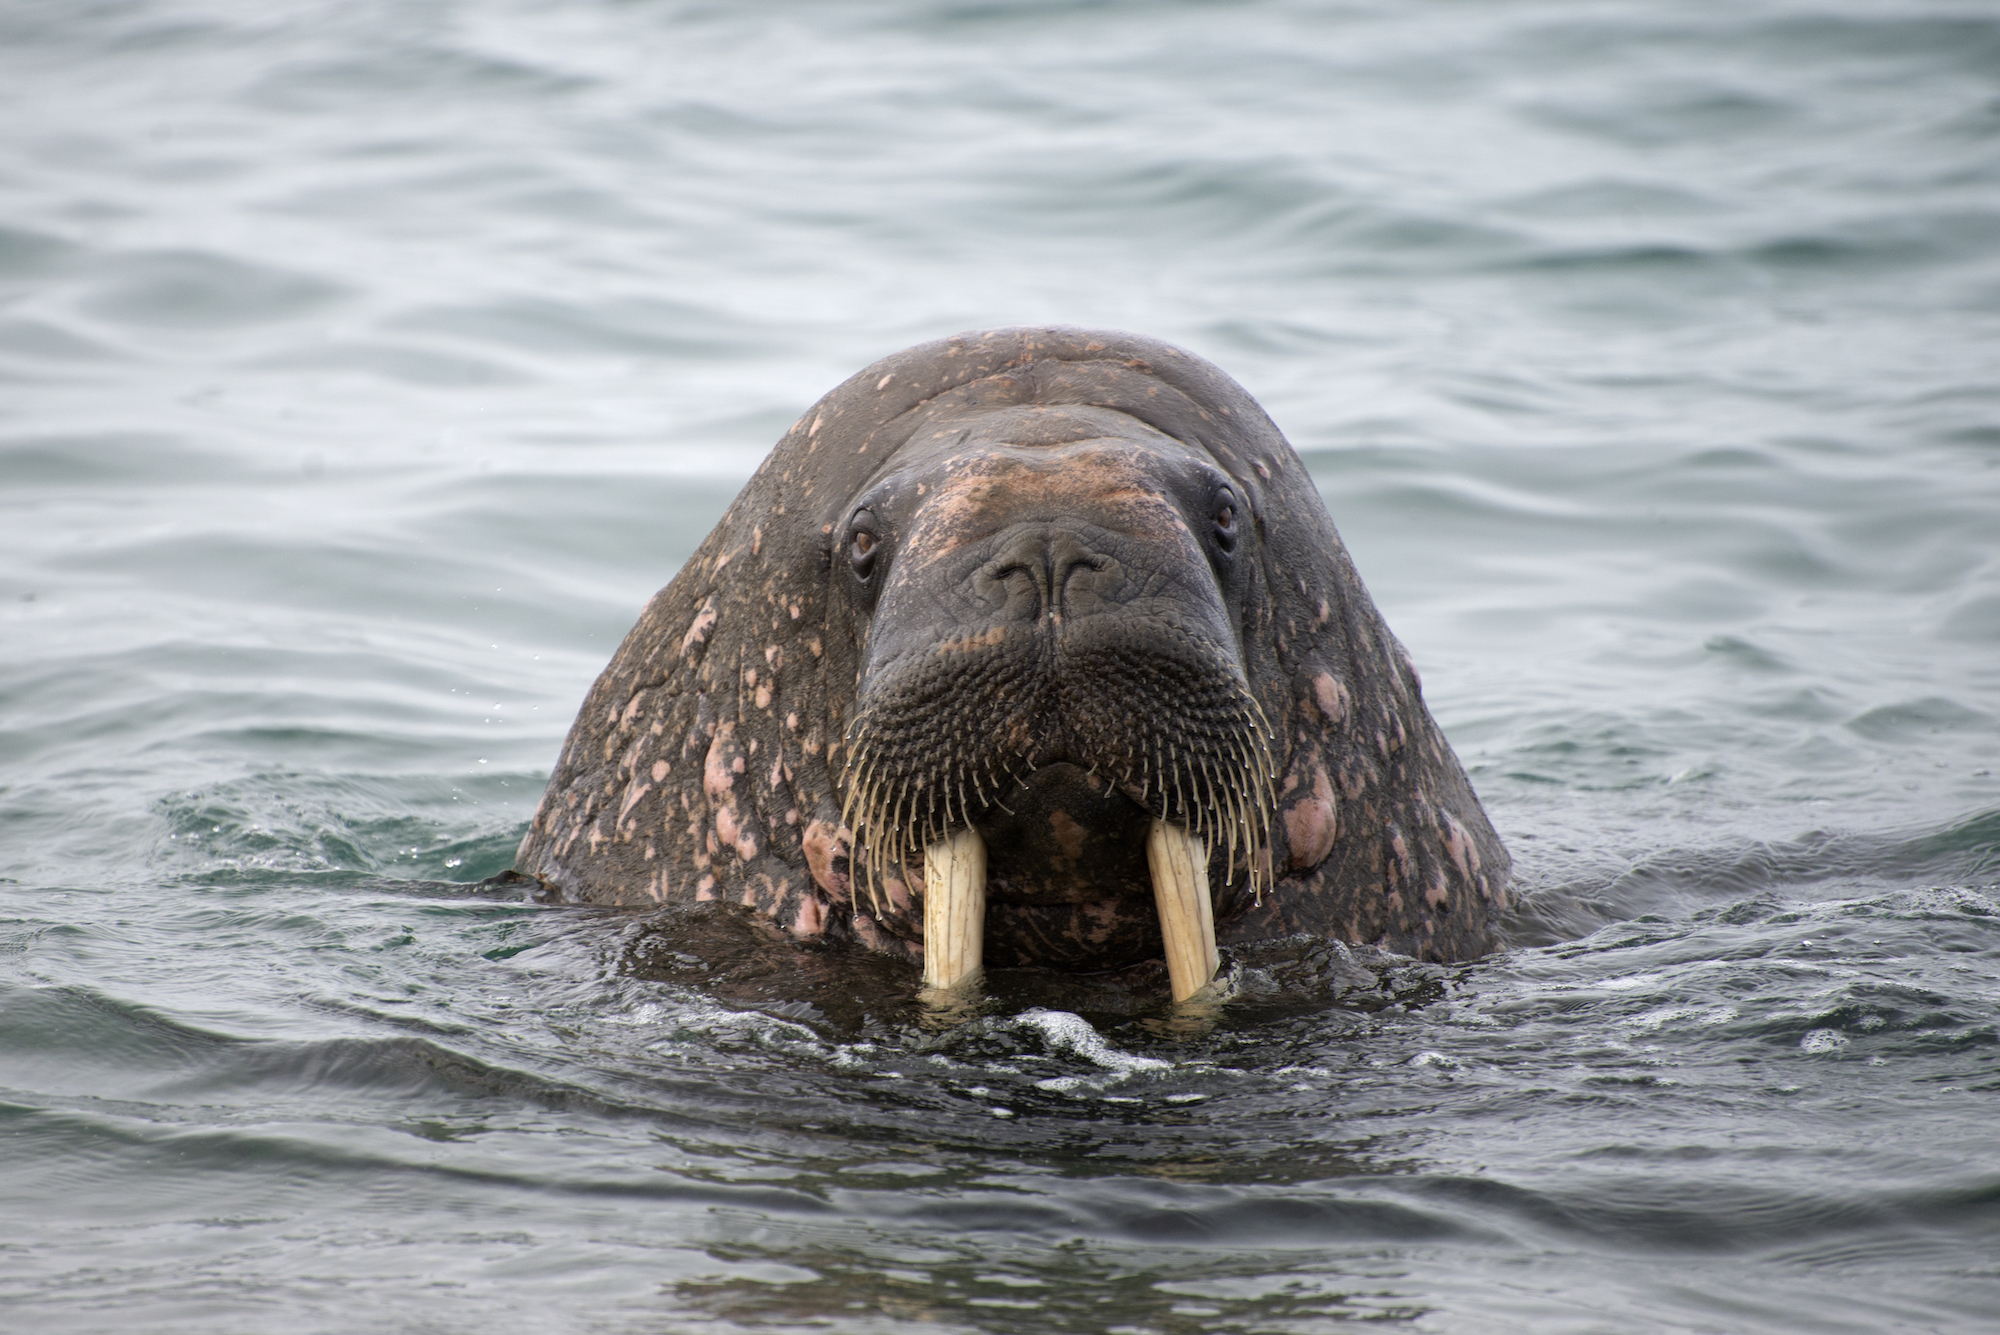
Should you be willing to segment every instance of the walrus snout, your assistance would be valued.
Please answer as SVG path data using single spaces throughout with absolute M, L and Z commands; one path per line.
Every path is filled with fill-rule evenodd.
M 1161 953 L 1182 961 L 1176 993 L 1195 989 L 1214 971 L 1211 875 L 1261 888 L 1275 774 L 1266 721 L 1246 679 L 1234 626 L 1229 546 L 1203 546 L 1198 525 L 1211 525 L 1218 486 L 1187 456 L 1092 440 L 1057 449 L 1002 447 L 892 479 L 856 508 L 869 538 L 869 621 L 843 780 L 860 887 L 871 895 L 915 861 L 924 864 L 926 978 L 945 986 L 981 963 L 989 939 L 997 962 L 1109 968 Z

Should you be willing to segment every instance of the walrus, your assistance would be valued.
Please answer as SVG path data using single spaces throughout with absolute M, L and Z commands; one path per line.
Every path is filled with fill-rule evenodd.
M 1132 334 L 1060 328 L 1003 328 L 931 341 L 877 362 L 826 395 L 787 431 L 695 554 L 652 600 L 587 696 L 518 853 L 517 869 L 561 897 L 613 905 L 740 901 L 800 939 L 847 941 L 921 963 L 929 986 L 958 986 L 985 965 L 1099 972 L 1165 956 L 1176 1000 L 1211 981 L 1222 945 L 1305 933 L 1445 962 L 1487 953 L 1508 900 L 1509 857 L 1423 700 L 1417 669 L 1370 602 L 1307 470 L 1268 416 L 1223 371 L 1178 347 Z

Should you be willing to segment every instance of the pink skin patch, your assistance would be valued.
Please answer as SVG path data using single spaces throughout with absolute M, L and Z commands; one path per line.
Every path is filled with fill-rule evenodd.
M 807 894 L 802 897 L 800 908 L 789 928 L 790 932 L 797 937 L 816 937 L 824 931 L 825 918 L 821 902 L 816 895 Z
M 683 638 L 681 645 L 681 653 L 684 657 L 694 645 L 704 643 L 708 633 L 717 622 L 718 614 L 712 604 L 703 607 L 692 620 Z
M 1343 722 L 1348 715 L 1351 699 L 1346 687 L 1329 673 L 1322 672 L 1315 677 L 1313 682 L 1315 703 L 1325 719 L 1333 724 Z
M 1331 782 L 1322 763 L 1315 759 L 1311 775 L 1311 792 L 1284 809 L 1283 818 L 1290 851 L 1288 869 L 1301 870 L 1315 867 L 1328 856 L 1338 835 L 1337 807 Z
M 707 753 L 704 768 L 704 790 L 711 804 L 718 806 L 734 805 L 733 786 L 740 756 L 733 740 L 734 723 L 725 723 L 717 727 L 715 737 Z
M 851 888 L 849 878 L 833 869 L 834 858 L 847 856 L 848 844 L 834 824 L 824 820 L 815 820 L 808 825 L 802 839 L 803 848 L 811 874 L 816 884 L 837 902 L 851 902 Z
M 733 804 L 719 809 L 715 813 L 716 830 L 722 844 L 731 848 L 745 861 L 753 860 L 758 852 L 755 838 L 743 828 Z
M 1480 867 L 1479 855 L 1469 835 L 1458 821 L 1448 813 L 1442 813 L 1447 851 L 1462 878 L 1469 884 L 1474 882 Z
M 746 761 L 734 739 L 735 723 L 719 724 L 704 762 L 704 790 L 714 814 L 715 832 L 720 845 L 731 847 L 744 861 L 752 860 L 759 852 L 755 836 L 741 812 L 734 787 L 737 775 L 745 771 Z

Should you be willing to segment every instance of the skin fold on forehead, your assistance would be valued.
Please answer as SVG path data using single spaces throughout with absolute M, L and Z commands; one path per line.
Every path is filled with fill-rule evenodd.
M 1051 449 L 1029 450 L 1003 446 L 973 447 L 906 481 L 900 501 L 916 490 L 914 521 L 906 536 L 907 552 L 941 557 L 990 537 L 1002 528 L 1028 523 L 1093 524 L 1104 529 L 1137 534 L 1187 528 L 1177 506 L 1160 481 L 1157 461 L 1127 442 L 1093 440 Z
M 803 417 L 793 431 L 813 458 L 827 453 L 823 516 L 834 523 L 844 516 L 831 512 L 891 472 L 933 456 L 992 445 L 1053 446 L 1096 436 L 1125 438 L 1171 450 L 1196 450 L 1246 488 L 1246 499 L 1260 481 L 1254 464 L 1262 459 L 1267 474 L 1289 454 L 1275 428 L 1240 388 L 1205 363 L 1150 340 L 1132 340 L 1154 354 L 1153 362 L 1094 336 L 1065 341 L 1006 337 L 1031 331 L 997 331 L 992 335 L 942 341 L 900 354 L 857 376 Z
M 887 569 L 866 630 L 871 643 L 891 624 L 905 637 L 924 635 L 924 621 L 933 622 L 937 640 L 960 641 L 972 630 L 963 620 L 1002 620 L 1007 598 L 993 571 L 1021 564 L 1072 559 L 1085 564 L 1066 574 L 1060 589 L 1044 588 L 1034 602 L 1059 623 L 1066 612 L 1124 606 L 1137 616 L 1147 607 L 1166 613 L 1175 602 L 1219 616 L 1218 593 L 1186 511 L 1229 493 L 1218 469 L 1175 443 L 1093 437 L 1059 446 L 983 445 L 920 461 L 868 490 L 859 508 L 883 542 Z M 1228 637 L 1230 628 L 1218 622 L 1215 632 Z
M 942 413 L 933 427 L 914 436 L 857 491 L 856 506 L 885 495 L 905 504 L 925 497 L 935 540 L 953 543 L 977 538 L 985 500 L 1006 520 L 1073 517 L 1078 505 L 1100 507 L 1116 502 L 1124 494 L 1161 500 L 1161 475 L 1175 463 L 1223 471 L 1207 453 L 1120 411 L 1082 405 L 1062 407 L 1020 405 L 995 408 L 981 406 Z M 1047 502 L 1037 514 L 1031 490 Z M 940 491 L 953 497 L 940 506 Z

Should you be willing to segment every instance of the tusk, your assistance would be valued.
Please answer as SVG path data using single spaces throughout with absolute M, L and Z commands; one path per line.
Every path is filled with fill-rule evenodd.
M 986 898 L 986 848 L 978 831 L 969 827 L 925 847 L 925 946 L 924 985 L 930 988 L 952 988 L 981 969 Z
M 1184 1001 L 1212 979 L 1218 966 L 1212 902 L 1209 893 L 1206 847 L 1185 829 L 1155 818 L 1150 827 L 1147 850 L 1174 1002 Z

